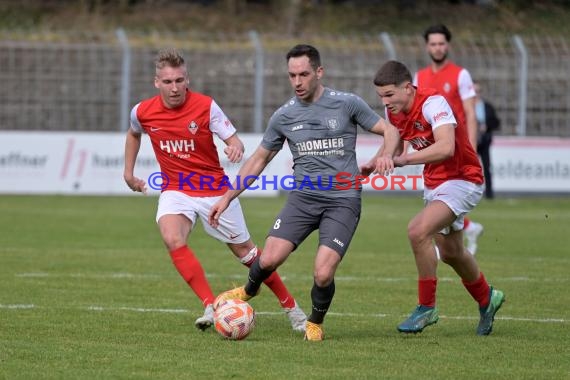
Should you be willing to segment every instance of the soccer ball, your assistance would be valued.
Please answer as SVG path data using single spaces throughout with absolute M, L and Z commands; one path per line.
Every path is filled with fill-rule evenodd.
M 251 332 L 255 325 L 255 313 L 252 307 L 246 302 L 239 299 L 232 299 L 230 300 L 222 301 L 215 310 L 214 315 L 214 323 L 216 331 L 225 338 L 232 340 L 240 340 L 246 338 Z

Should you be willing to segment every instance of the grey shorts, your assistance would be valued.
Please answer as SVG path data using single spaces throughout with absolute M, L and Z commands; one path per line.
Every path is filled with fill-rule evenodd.
M 273 225 L 269 232 L 269 236 L 282 238 L 291 242 L 295 245 L 295 250 L 314 230 L 319 229 L 319 245 L 324 245 L 336 251 L 342 258 L 347 250 L 359 222 L 361 210 L 361 198 L 325 198 L 296 191 L 292 191 L 289 196 L 285 205 L 275 220 Z

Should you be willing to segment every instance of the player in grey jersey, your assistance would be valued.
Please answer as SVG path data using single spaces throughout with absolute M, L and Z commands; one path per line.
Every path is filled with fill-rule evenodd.
M 359 125 L 367 130 L 371 130 L 382 119 L 359 97 L 350 93 L 340 92 L 322 86 L 317 88 L 320 96 L 312 102 L 306 102 L 300 97 L 293 98 L 275 112 L 271 118 L 260 146 L 270 152 L 276 152 L 281 150 L 286 139 L 293 156 L 295 183 L 295 189 L 301 192 L 327 198 L 359 198 L 360 187 L 355 178 L 359 173 L 355 151 L 357 130 L 355 126 Z
M 247 301 L 258 293 L 262 281 L 280 266 L 295 249 L 315 230 L 319 229 L 319 242 L 314 265 L 314 284 L 311 291 L 312 311 L 306 323 L 305 340 L 319 341 L 323 339 L 322 323 L 334 296 L 335 289 L 334 274 L 348 247 L 359 221 L 361 204 L 361 192 L 356 176 L 361 174 L 357 165 L 355 153 L 357 124 L 373 133 L 384 135 L 384 152 L 369 164 L 365 174 L 370 174 L 370 167 L 376 167 L 381 172 L 391 172 L 394 167 L 392 159 L 399 141 L 399 134 L 396 128 L 377 115 L 363 100 L 355 95 L 326 88 L 320 83 L 324 72 L 317 49 L 309 45 L 297 45 L 288 52 L 287 59 L 289 80 L 296 96 L 277 110 L 271 118 L 261 144 L 239 170 L 239 178 L 258 176 L 287 141 L 293 155 L 296 186 L 270 229 L 262 255 L 251 265 L 247 285 L 220 294 L 214 303 L 214 307 L 224 300 L 237 298 Z M 210 210 L 209 223 L 216 227 L 219 217 L 229 205 L 244 189 L 233 186 Z M 338 181 L 340 177 L 345 178 L 342 184 Z

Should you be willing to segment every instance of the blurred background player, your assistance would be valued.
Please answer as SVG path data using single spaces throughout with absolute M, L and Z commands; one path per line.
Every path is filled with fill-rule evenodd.
M 163 187 L 159 200 L 156 218 L 161 235 L 175 267 L 201 301 L 205 309 L 204 315 L 196 320 L 195 326 L 203 331 L 213 324 L 213 306 L 214 296 L 199 261 L 187 244 L 189 236 L 199 216 L 202 221 L 203 227 L 209 235 L 225 243 L 242 264 L 249 266 L 261 252 L 250 238 L 239 201 L 235 199 L 220 219 L 218 228 L 212 228 L 207 222 L 209 209 L 228 189 L 227 177 L 224 185 L 225 172 L 220 165 L 217 149 L 214 143 L 214 134 L 226 143 L 224 152 L 231 163 L 240 162 L 243 156 L 244 146 L 231 122 L 212 98 L 189 90 L 189 78 L 185 62 L 181 54 L 175 50 L 166 50 L 159 53 L 156 60 L 156 74 L 154 82 L 159 94 L 135 105 L 131 112 L 131 125 L 126 136 L 124 179 L 129 187 L 134 191 L 146 193 L 145 181 L 134 176 L 134 168 L 141 142 L 141 136 L 143 132 L 149 135 L 156 158 L 164 175 Z M 294 330 L 304 331 L 306 316 L 285 286 L 276 272 L 264 281 L 277 297 L 288 316 Z M 215 179 L 206 186 L 201 180 L 204 176 Z
M 275 220 L 267 238 L 264 251 L 250 268 L 247 284 L 221 294 L 216 301 L 235 298 L 248 300 L 257 294 L 262 281 L 273 273 L 313 231 L 319 230 L 319 243 L 314 263 L 314 283 L 311 290 L 312 310 L 307 322 L 305 340 L 320 341 L 324 339 L 322 324 L 335 294 L 334 276 L 338 266 L 343 259 L 359 222 L 361 210 L 361 187 L 356 178 L 359 174 L 355 151 L 357 126 L 385 137 L 385 154 L 378 158 L 376 165 L 387 170 L 393 169 L 392 157 L 398 138 L 397 130 L 378 115 L 358 96 L 324 87 L 321 82 L 324 72 L 318 50 L 311 45 L 296 45 L 286 55 L 289 82 L 296 95 L 275 112 L 270 119 L 261 143 L 255 152 L 241 167 L 238 174 L 242 178 L 259 175 L 287 141 L 292 154 L 296 187 L 289 195 L 285 205 Z M 209 219 L 213 226 L 217 226 L 227 207 L 244 189 L 229 190 L 212 209 Z M 336 175 L 344 171 L 351 182 L 350 189 L 340 190 Z
M 499 130 L 501 122 L 497 115 L 495 108 L 491 102 L 481 96 L 482 91 L 480 83 L 474 81 L 474 87 L 476 94 L 476 106 L 475 106 L 478 129 L 477 152 L 481 158 L 485 181 L 485 197 L 488 199 L 494 199 L 494 194 L 492 180 L 490 149 L 493 137 L 493 132 Z
M 428 27 L 423 34 L 427 52 L 431 59 L 432 63 L 415 74 L 413 84 L 420 88 L 427 87 L 436 89 L 440 94 L 444 96 L 462 125 L 467 128 L 469 140 L 474 150 L 477 151 L 477 140 L 478 130 L 475 109 L 475 93 L 472 78 L 468 70 L 450 61 L 448 57 L 452 35 L 445 25 L 439 24 Z M 477 240 L 484 230 L 482 225 L 465 217 L 464 232 L 468 250 L 471 254 L 475 254 L 477 250 Z
M 495 314 L 505 300 L 504 293 L 489 286 L 474 257 L 465 248 L 463 242 L 463 217 L 480 202 L 483 191 L 483 175 L 477 154 L 468 140 L 467 131 L 455 117 L 447 101 L 434 88 L 418 88 L 412 85 L 412 76 L 404 64 L 390 60 L 379 69 L 374 79 L 377 94 L 385 106 L 387 119 L 398 128 L 402 140 L 408 141 L 416 151 L 393 157 L 394 166 L 400 166 L 424 164 L 424 207 L 408 224 L 408 236 L 413 251 L 418 274 L 418 305 L 408 318 L 398 326 L 398 331 L 406 333 L 418 333 L 428 326 L 437 322 L 439 318 L 436 305 L 437 269 L 434 240 L 440 252 L 441 260 L 452 267 L 462 280 L 463 285 L 479 305 L 480 319 L 476 331 L 479 336 L 491 334 Z

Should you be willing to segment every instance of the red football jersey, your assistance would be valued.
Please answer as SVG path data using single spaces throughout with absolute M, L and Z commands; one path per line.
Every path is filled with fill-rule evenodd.
M 131 128 L 138 132 L 146 132 L 149 136 L 158 162 L 162 171 L 166 176 L 167 183 L 161 191 L 170 190 L 180 191 L 188 195 L 201 197 L 222 195 L 229 189 L 229 182 L 221 165 L 214 140 L 214 133 L 223 140 L 229 138 L 236 132 L 235 128 L 212 98 L 199 93 L 187 91 L 185 103 L 174 109 L 165 108 L 159 95 L 142 101 L 134 107 L 131 113 Z
M 445 99 L 433 89 L 423 88 L 417 90 L 412 108 L 408 114 L 403 113 L 393 114 L 386 108 L 386 114 L 390 122 L 397 127 L 403 140 L 409 141 L 415 150 L 422 150 L 435 143 L 433 130 L 441 125 L 453 123 L 457 124 L 451 108 Z M 459 125 L 455 129 L 455 151 L 453 156 L 442 162 L 425 164 L 423 173 L 425 186 L 431 189 L 448 180 L 463 180 L 479 184 L 483 184 L 483 175 L 477 154 L 469 142 L 465 128 Z
M 451 62 L 449 62 L 438 71 L 434 72 L 431 66 L 426 67 L 417 72 L 414 84 L 420 88 L 433 88 L 437 90 L 439 94 L 443 95 L 451 107 L 457 119 L 462 125 L 466 125 L 466 117 L 463 106 L 463 100 L 476 96 L 475 95 L 472 79 L 467 70 Z

